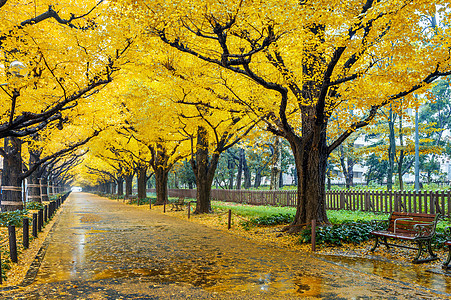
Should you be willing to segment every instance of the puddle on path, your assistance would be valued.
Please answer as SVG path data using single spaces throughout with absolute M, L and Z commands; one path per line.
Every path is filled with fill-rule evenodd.
M 328 255 L 323 256 L 326 260 L 331 261 L 339 265 L 351 268 L 367 274 L 372 274 L 392 280 L 420 286 L 445 293 L 451 293 L 451 272 L 444 271 L 440 269 L 428 267 L 428 264 L 412 264 L 408 265 L 398 264 L 395 262 L 387 262 L 374 259 L 368 259 L 355 257 L 351 257 Z

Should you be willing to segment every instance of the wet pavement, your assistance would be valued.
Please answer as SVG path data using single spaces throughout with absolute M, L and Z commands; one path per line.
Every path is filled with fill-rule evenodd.
M 154 212 L 144 207 L 138 207 L 84 193 L 72 193 L 63 206 L 59 219 L 47 241 L 48 245 L 35 279 L 31 284 L 11 291 L 0 292 L 1 299 L 296 299 L 300 298 L 345 299 L 451 299 L 451 277 L 439 270 L 429 270 L 424 266 L 400 265 L 368 259 L 316 256 L 311 256 L 281 248 L 263 245 L 194 223 Z

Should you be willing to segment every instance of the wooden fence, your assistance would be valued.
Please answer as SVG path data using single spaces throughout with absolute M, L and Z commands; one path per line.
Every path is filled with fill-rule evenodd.
M 451 190 L 431 191 L 357 191 L 359 190 L 339 191 L 326 191 L 326 208 L 330 210 L 343 210 L 379 212 L 388 213 L 395 211 L 399 211 L 425 213 L 439 213 L 443 216 L 450 216 L 451 198 Z M 290 206 L 295 208 L 297 201 L 297 194 L 295 190 L 291 191 L 263 191 L 241 190 L 231 190 L 213 189 L 211 193 L 212 200 L 257 205 Z M 174 197 L 196 198 L 196 189 L 168 189 L 169 196 Z M 155 192 L 155 189 L 148 189 L 148 192 Z

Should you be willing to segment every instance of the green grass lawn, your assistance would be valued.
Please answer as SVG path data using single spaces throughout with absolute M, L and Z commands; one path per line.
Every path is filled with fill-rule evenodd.
M 255 218 L 266 217 L 282 214 L 290 214 L 294 216 L 297 208 L 291 207 L 259 206 L 255 206 L 218 201 L 212 201 L 212 206 L 213 210 L 228 211 L 226 210 L 231 209 L 233 213 L 245 217 Z M 361 211 L 337 210 L 328 210 L 327 213 L 329 220 L 332 224 L 338 224 L 356 222 L 365 222 L 373 220 L 388 220 L 389 214 L 385 213 L 376 213 Z M 446 226 L 451 226 L 450 220 L 440 220 L 437 225 L 437 230 L 441 233 Z
M 231 209 L 233 213 L 235 213 L 244 217 L 265 217 L 280 214 L 290 214 L 294 216 L 297 208 L 291 207 L 258 206 L 238 204 L 218 201 L 213 201 L 212 206 L 214 210 L 226 210 Z M 382 220 L 388 218 L 389 214 L 374 213 L 358 211 L 344 211 L 346 210 L 335 211 L 329 210 L 327 213 L 330 222 L 334 224 L 353 222 L 358 222 L 374 220 Z

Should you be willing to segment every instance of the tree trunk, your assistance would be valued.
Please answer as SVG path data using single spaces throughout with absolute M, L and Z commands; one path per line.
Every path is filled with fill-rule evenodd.
M 41 190 L 41 195 L 43 203 L 44 201 L 48 202 L 49 201 L 48 192 L 48 182 L 47 177 L 48 176 L 44 175 L 40 178 Z
M 13 137 L 8 137 L 4 139 L 4 151 L 6 154 L 3 161 L 2 178 L 2 190 L 1 207 L 1 211 L 14 211 L 23 209 L 22 194 L 22 180 L 21 176 L 22 170 L 22 163 L 21 148 L 22 142 L 19 138 Z
M 41 176 L 41 168 L 39 168 L 31 174 L 28 178 L 28 182 L 27 186 L 28 192 L 28 197 L 27 202 L 42 202 L 41 193 L 41 191 L 39 179 Z M 29 153 L 30 154 L 29 163 L 30 166 L 34 165 L 39 159 L 40 157 L 41 151 L 30 150 Z
M 242 178 L 244 161 L 244 149 L 240 148 L 239 151 L 239 158 L 237 174 L 236 181 L 236 189 L 239 190 L 241 189 Z
M 354 168 L 355 162 L 353 158 L 352 157 L 348 157 L 347 160 L 347 168 L 346 185 L 347 188 L 353 187 Z
M 163 204 L 168 202 L 168 187 L 167 189 L 168 181 L 168 174 L 169 172 L 162 167 L 159 167 L 154 170 L 155 171 L 156 193 L 156 200 L 155 205 L 163 205 Z
M 243 154 L 243 163 L 244 181 L 244 187 L 245 189 L 249 189 L 251 186 L 251 177 L 250 170 L 248 166 L 246 158 L 244 152 Z
M 393 188 L 393 179 L 394 167 L 394 163 L 396 152 L 395 136 L 394 129 L 394 115 L 392 110 L 390 107 L 388 124 L 389 126 L 389 140 L 388 157 L 388 161 L 387 182 L 387 190 L 392 190 Z
M 232 190 L 234 186 L 234 161 L 232 157 L 230 156 L 229 155 L 228 161 L 229 179 L 229 189 Z
M 259 187 L 261 184 L 262 177 L 261 173 L 262 171 L 261 169 L 257 169 L 254 182 L 254 188 L 259 188 Z
M 125 197 L 128 198 L 132 195 L 133 175 L 125 175 Z
M 401 148 L 399 156 L 397 170 L 398 168 L 398 178 L 400 189 L 402 192 L 403 190 L 403 173 L 404 155 L 404 151 L 403 132 L 403 118 L 401 114 L 399 117 L 399 132 L 400 148 Z
M 344 150 L 344 145 L 340 145 L 339 147 L 340 153 L 340 163 L 343 173 L 345 180 L 346 188 L 349 188 L 353 186 L 353 170 L 355 162 L 353 158 L 352 159 L 352 154 L 346 153 L 345 148 Z M 352 147 L 354 146 L 350 144 L 349 146 L 348 144 L 348 150 Z
M 292 232 L 297 232 L 305 225 L 309 226 L 312 220 L 316 220 L 317 224 L 329 224 L 326 212 L 325 193 L 325 177 L 327 164 L 327 160 L 329 155 L 326 141 L 325 128 L 328 124 L 318 124 L 313 120 L 311 123 L 303 124 L 303 140 L 296 137 L 289 140 L 294 156 L 298 179 L 297 192 L 298 199 L 296 215 L 292 224 L 286 229 Z
M 175 189 L 179 189 L 179 182 L 177 174 L 177 172 L 174 172 L 174 187 Z
M 280 139 L 279 137 L 275 137 L 275 141 L 273 147 L 273 154 L 271 168 L 271 175 L 270 190 L 278 190 L 279 188 L 279 183 L 281 168 L 281 146 Z
M 140 166 L 137 170 L 137 195 L 138 199 L 145 199 L 147 195 L 146 194 L 147 170 L 147 166 Z
M 196 178 L 197 192 L 196 196 L 197 202 L 195 214 L 208 213 L 212 213 L 211 204 L 211 188 L 218 162 L 220 153 L 214 153 L 209 162 L 209 157 L 207 131 L 199 125 L 198 130 L 195 161 L 191 160 L 192 167 Z
M 284 184 L 283 179 L 283 173 L 282 170 L 279 174 L 279 189 L 283 188 Z
M 118 179 L 117 194 L 119 196 L 123 196 L 124 194 L 124 179 L 121 175 Z
M 329 168 L 327 175 L 327 189 L 330 190 L 331 190 L 331 172 Z

